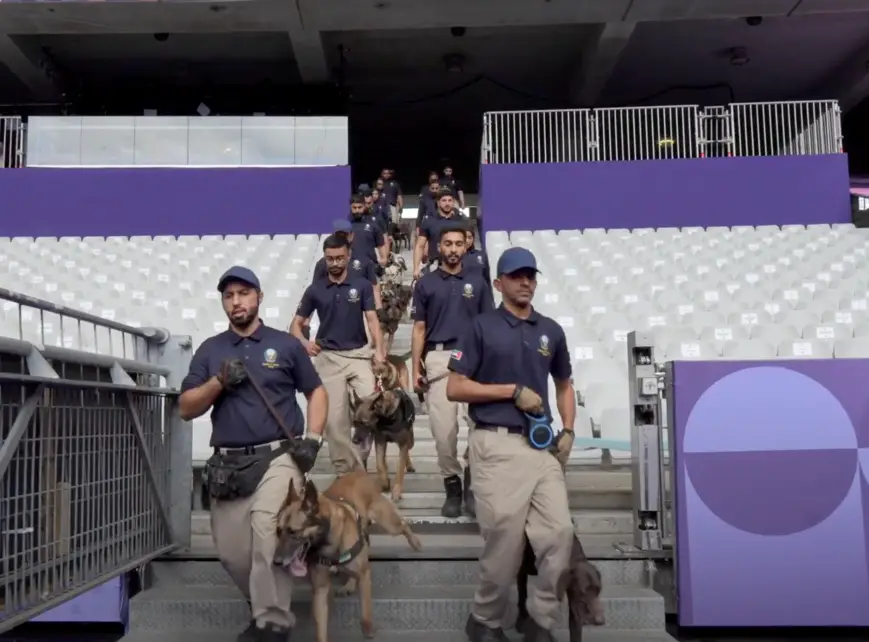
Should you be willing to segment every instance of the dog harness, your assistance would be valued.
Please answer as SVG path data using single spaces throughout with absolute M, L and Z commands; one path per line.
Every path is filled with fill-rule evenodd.
M 377 423 L 375 430 L 387 436 L 398 433 L 405 429 L 415 421 L 415 409 L 413 401 L 409 395 L 403 390 L 397 390 L 400 401 L 397 411 L 392 417 L 379 417 Z
M 347 550 L 334 555 L 329 555 L 317 553 L 316 563 L 334 570 L 345 566 L 354 560 L 363 550 L 370 540 L 369 534 L 363 523 L 361 516 L 352 503 L 343 498 L 337 498 L 336 501 L 344 505 L 350 509 L 355 517 L 358 536 L 357 541 Z

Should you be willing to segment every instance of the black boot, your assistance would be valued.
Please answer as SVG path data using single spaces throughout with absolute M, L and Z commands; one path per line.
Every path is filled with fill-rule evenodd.
M 266 624 L 265 628 L 257 628 L 256 632 L 257 636 L 257 642 L 287 642 L 290 634 L 290 629 L 285 627 L 280 626 L 273 624 Z
M 510 642 L 502 628 L 493 629 L 486 626 L 476 620 L 473 615 L 469 615 L 465 629 L 466 634 L 470 642 Z
M 475 499 L 471 487 L 471 475 L 469 466 L 466 466 L 464 470 L 464 505 L 465 513 L 472 518 L 476 518 L 475 503 Z
M 452 519 L 460 517 L 462 508 L 462 483 L 458 476 L 454 475 L 444 479 L 444 485 L 446 494 L 446 498 L 441 511 L 442 516 Z
M 552 632 L 542 627 L 531 617 L 525 621 L 523 626 L 524 642 L 556 642 Z

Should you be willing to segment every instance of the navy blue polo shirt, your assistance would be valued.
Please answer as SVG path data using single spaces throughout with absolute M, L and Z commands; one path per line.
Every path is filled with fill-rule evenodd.
M 380 228 L 380 224 L 369 215 L 365 215 L 358 219 L 349 218 L 354 236 L 351 249 L 354 256 L 367 258 L 373 262 L 378 263 L 377 253 L 376 249 L 384 244 L 384 239 L 383 234 Z
M 383 222 L 384 229 L 388 229 L 388 225 L 391 221 L 391 215 L 388 202 L 386 200 L 384 195 L 381 195 L 377 201 L 376 200 L 372 207 L 373 213 L 375 217 Z
M 377 276 L 375 264 L 365 257 L 359 258 L 353 258 L 352 255 L 347 264 L 348 272 L 352 275 L 367 280 L 373 284 L 377 284 Z M 312 283 L 323 278 L 328 278 L 328 271 L 325 257 L 321 257 L 315 265 L 312 279 Z
M 491 289 L 479 273 L 462 273 L 451 275 L 444 270 L 439 269 L 424 274 L 416 284 L 413 293 L 411 312 L 411 318 L 416 321 L 425 323 L 425 343 L 454 344 L 465 329 L 472 318 L 495 309 Z
M 487 255 L 485 253 L 474 248 L 470 248 L 462 258 L 463 271 L 467 272 L 480 273 L 487 283 L 491 283 L 490 272 L 490 267 Z
M 458 210 L 454 210 L 449 217 L 445 217 L 438 213 L 423 220 L 420 225 L 420 235 L 427 239 L 430 244 L 435 246 L 439 243 L 441 231 L 444 227 L 452 226 L 458 224 L 463 224 L 467 221 L 467 217 L 463 216 Z
M 327 279 L 317 280 L 307 288 L 301 299 L 297 312 L 300 317 L 310 318 L 316 310 L 320 322 L 316 338 L 321 348 L 329 350 L 352 350 L 362 347 L 368 343 L 365 327 L 364 312 L 375 310 L 373 285 L 365 279 L 352 276 L 348 271 L 347 278 L 339 284 Z
M 305 349 L 297 339 L 283 331 L 261 325 L 250 337 L 242 337 L 231 330 L 210 337 L 201 344 L 193 356 L 189 371 L 181 386 L 182 393 L 202 385 L 219 373 L 222 362 L 227 359 L 237 358 L 243 360 L 251 376 L 261 385 L 276 410 L 296 437 L 305 433 L 304 417 L 296 399 L 297 391 L 308 395 L 321 385 L 321 381 Z M 212 432 L 210 444 L 214 447 L 241 447 L 258 445 L 288 438 L 286 434 L 269 412 L 253 385 L 249 380 L 233 391 L 223 391 L 211 410 Z
M 556 380 L 570 380 L 572 373 L 569 351 L 563 329 L 557 322 L 534 311 L 527 320 L 519 319 L 502 306 L 493 311 L 473 318 L 453 352 L 448 366 L 450 370 L 481 384 L 516 384 L 530 388 L 542 397 L 547 417 L 553 420 L 548 397 L 548 380 L 550 375 Z M 521 429 L 528 425 L 524 415 L 511 400 L 497 402 L 469 404 L 469 415 L 475 423 Z
M 457 199 L 458 195 L 458 192 L 463 190 L 460 182 L 452 176 L 450 177 L 441 177 L 440 184 L 444 187 L 448 188 L 453 194 Z
M 400 185 L 396 180 L 392 179 L 384 182 L 383 193 L 386 195 L 387 203 L 392 206 L 397 205 L 398 198 L 402 193 Z

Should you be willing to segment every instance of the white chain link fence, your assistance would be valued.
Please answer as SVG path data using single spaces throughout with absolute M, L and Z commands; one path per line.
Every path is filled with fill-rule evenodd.
M 842 153 L 841 110 L 836 100 L 754 103 L 734 103 L 726 106 L 702 108 L 696 105 L 591 109 L 490 112 L 484 115 L 482 163 L 551 163 L 597 161 L 624 161 L 735 156 L 768 156 L 834 154 Z

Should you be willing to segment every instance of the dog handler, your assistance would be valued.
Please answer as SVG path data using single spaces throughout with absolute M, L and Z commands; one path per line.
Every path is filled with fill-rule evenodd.
M 412 366 L 414 387 L 418 392 L 425 389 L 432 434 L 436 446 L 440 471 L 443 476 L 446 498 L 441 511 L 444 517 L 457 518 L 461 515 L 463 495 L 462 466 L 458 458 L 457 443 L 459 427 L 459 404 L 447 399 L 446 390 L 450 352 L 456 348 L 458 337 L 472 319 L 479 314 L 493 310 L 494 306 L 491 289 L 480 274 L 467 273 L 463 268 L 462 259 L 465 252 L 465 226 L 457 222 L 450 226 L 441 226 L 438 248 L 441 259 L 439 267 L 436 271 L 425 273 L 414 288 L 411 315 L 414 322 L 412 333 Z M 466 509 L 473 513 L 473 496 L 470 490 L 470 469 L 464 468 L 464 496 Z
M 181 384 L 180 415 L 186 422 L 203 415 L 212 407 L 212 445 L 216 453 L 207 462 L 209 492 L 212 496 L 211 523 L 214 543 L 224 568 L 251 604 L 252 622 L 238 637 L 238 642 L 284 642 L 296 619 L 290 609 L 292 581 L 288 573 L 273 564 L 276 542 L 274 522 L 292 479 L 297 485 L 313 466 L 321 444 L 327 409 L 327 394 L 303 346 L 296 338 L 264 325 L 257 315 L 263 296 L 257 276 L 248 268 L 233 266 L 219 279 L 218 288 L 230 325 L 229 329 L 204 341 L 193 356 L 189 372 Z M 297 391 L 308 397 L 307 436 L 302 440 L 306 422 L 296 400 Z M 257 391 L 256 384 L 269 395 L 272 406 L 282 418 L 283 426 L 274 418 Z M 284 429 L 292 430 L 292 442 Z
M 371 359 L 378 363 L 385 361 L 386 357 L 382 334 L 376 311 L 372 284 L 367 280 L 353 276 L 348 270 L 350 247 L 346 238 L 339 235 L 331 235 L 325 240 L 323 246 L 329 278 L 317 280 L 306 289 L 291 325 L 291 333 L 301 341 L 311 356 L 328 394 L 330 404 L 326 429 L 330 458 L 339 476 L 352 471 L 357 458 L 352 451 L 351 432 L 351 413 L 347 394 L 352 390 L 361 398 L 375 393 L 375 382 L 371 367 Z M 303 339 L 303 328 L 315 311 L 321 320 L 315 341 Z M 373 343 L 373 356 L 366 333 L 366 324 Z
M 563 469 L 572 448 L 575 407 L 570 358 L 563 329 L 555 321 L 536 312 L 531 304 L 536 287 L 537 267 L 535 256 L 527 249 L 516 247 L 506 250 L 498 260 L 494 284 L 504 299 L 499 309 L 472 319 L 451 355 L 446 395 L 451 401 L 468 403 L 474 427 L 470 437 L 470 462 L 477 517 L 485 544 L 480 560 L 480 582 L 465 631 L 472 642 L 487 642 L 506 639 L 502 627 L 510 596 L 510 588 L 522 561 L 526 533 L 535 553 L 539 578 L 526 603 L 531 617 L 525 628 L 526 642 L 553 642 L 552 631 L 561 610 L 556 588 L 560 577 L 567 571 L 574 537 Z M 545 395 L 550 374 L 555 381 L 557 406 L 565 429 L 556 439 L 552 436 L 550 406 Z M 547 431 L 552 443 L 541 439 Z

